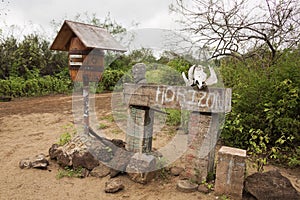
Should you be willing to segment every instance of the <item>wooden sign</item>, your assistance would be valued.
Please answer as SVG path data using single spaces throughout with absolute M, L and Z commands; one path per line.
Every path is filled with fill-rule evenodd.
M 159 108 L 168 108 L 181 109 L 193 111 L 213 113 L 220 113 L 224 112 L 226 113 L 230 112 L 231 108 L 231 88 L 209 88 L 206 90 L 195 90 L 191 87 L 175 86 L 158 85 L 136 84 L 124 84 L 124 92 L 125 102 L 129 105 L 148 107 Z

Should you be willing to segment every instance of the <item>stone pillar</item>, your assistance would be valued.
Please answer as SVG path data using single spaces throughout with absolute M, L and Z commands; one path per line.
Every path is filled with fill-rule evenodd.
M 149 107 L 131 106 L 128 108 L 129 115 L 127 123 L 126 142 L 126 149 L 131 152 L 142 153 L 146 153 L 151 152 L 152 148 L 152 142 L 153 126 L 154 112 Z
M 191 178 L 200 183 L 202 180 L 206 180 L 208 174 L 213 167 L 214 162 L 214 158 L 210 156 L 210 151 L 214 151 L 215 145 L 211 145 L 211 135 L 217 135 L 217 133 L 211 133 L 211 124 L 212 116 L 208 113 L 204 115 L 199 112 L 191 112 L 190 116 L 188 128 L 188 147 L 184 155 L 183 154 L 184 159 L 186 175 Z
M 226 194 L 236 199 L 242 199 L 243 183 L 244 183 L 246 163 L 245 164 L 246 154 L 246 150 L 222 146 L 218 153 L 218 161 L 216 171 L 216 176 L 215 193 L 221 195 Z

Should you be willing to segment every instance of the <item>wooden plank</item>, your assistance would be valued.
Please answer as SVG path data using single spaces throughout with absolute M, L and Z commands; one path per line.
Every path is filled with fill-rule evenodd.
M 69 55 L 69 58 L 72 59 L 81 59 L 84 57 L 81 55 L 77 54 L 76 54 Z
M 141 106 L 145 106 L 145 99 L 147 99 L 147 104 L 149 107 L 164 108 L 184 109 L 185 110 L 214 113 L 230 112 L 231 108 L 231 88 L 210 88 L 206 90 L 195 90 L 191 87 L 173 86 L 160 85 L 134 84 L 125 84 L 124 87 L 125 102 L 129 105 Z

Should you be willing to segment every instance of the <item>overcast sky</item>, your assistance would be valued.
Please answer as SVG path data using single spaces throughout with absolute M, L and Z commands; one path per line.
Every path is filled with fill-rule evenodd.
M 8 6 L 4 3 L 0 4 L 1 8 L 2 6 L 0 20 L 1 29 L 7 29 L 7 26 L 17 25 L 21 28 L 23 33 L 29 33 L 35 30 L 39 31 L 42 27 L 46 31 L 53 29 L 50 24 L 51 20 L 59 22 L 65 19 L 74 19 L 75 14 L 86 12 L 91 13 L 96 13 L 97 17 L 104 18 L 109 12 L 112 19 L 115 19 L 119 23 L 125 27 L 128 28 L 132 27 L 132 22 L 138 22 L 139 24 L 138 28 L 157 28 L 172 29 L 176 26 L 174 22 L 174 16 L 170 15 L 168 7 L 174 0 L 80 0 L 82 1 L 74 0 L 9 0 Z M 6 9 L 2 10 L 4 5 L 6 5 Z M 3 15 L 4 10 L 8 15 Z

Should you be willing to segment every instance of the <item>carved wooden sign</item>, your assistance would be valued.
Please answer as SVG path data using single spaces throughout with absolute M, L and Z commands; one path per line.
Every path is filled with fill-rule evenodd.
M 226 113 L 230 112 L 231 108 L 231 88 L 209 88 L 205 90 L 196 90 L 191 87 L 175 86 L 158 85 L 140 84 L 124 84 L 124 97 L 126 104 L 130 105 L 157 108 L 168 108 L 181 109 L 193 111 L 213 113 Z

